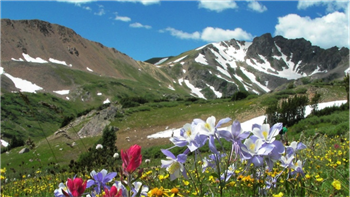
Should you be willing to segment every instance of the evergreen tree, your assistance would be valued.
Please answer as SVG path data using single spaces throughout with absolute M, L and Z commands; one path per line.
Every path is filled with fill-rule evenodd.
M 322 95 L 316 92 L 314 96 L 311 100 L 310 103 L 312 110 L 312 112 L 310 113 L 314 114 L 315 114 L 315 113 L 318 109 L 318 104 L 320 100 L 321 96 Z
M 308 100 L 307 96 L 295 96 L 282 101 L 267 107 L 266 111 L 267 117 L 267 123 L 271 125 L 272 125 L 278 122 L 282 122 L 284 124 L 282 125 L 286 125 L 290 126 L 296 123 L 300 120 L 304 118 L 306 105 L 308 104 Z
M 349 79 L 349 75 L 347 72 L 346 76 L 343 81 L 345 89 L 347 93 L 347 103 L 349 103 L 349 82 L 350 84 Z

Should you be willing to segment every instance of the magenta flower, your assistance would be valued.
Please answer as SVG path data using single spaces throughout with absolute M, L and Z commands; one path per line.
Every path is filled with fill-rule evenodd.
M 138 145 L 133 145 L 126 151 L 121 150 L 121 157 L 123 162 L 122 166 L 123 170 L 126 174 L 130 174 L 134 172 L 141 164 L 142 162 L 141 147 Z
M 86 186 L 87 182 L 80 178 L 74 178 L 73 180 L 69 178 L 68 179 L 66 185 L 67 185 L 69 192 L 67 192 L 64 190 L 62 190 L 62 193 L 67 197 L 73 196 L 74 197 L 78 197 L 82 196 L 86 188 Z

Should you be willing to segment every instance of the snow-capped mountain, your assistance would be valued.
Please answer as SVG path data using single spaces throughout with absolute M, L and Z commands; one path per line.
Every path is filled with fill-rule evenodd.
M 157 66 L 162 68 L 178 82 L 178 84 L 186 86 L 192 90 L 192 94 L 201 97 L 213 97 L 229 96 L 238 90 L 245 90 L 259 94 L 268 92 L 284 84 L 306 77 L 310 80 L 320 79 L 329 81 L 335 79 L 340 79 L 344 77 L 344 72 L 349 66 L 349 48 L 335 48 L 323 49 L 317 46 L 312 46 L 310 42 L 304 39 L 287 39 L 280 36 L 272 37 L 271 34 L 265 34 L 257 37 L 251 42 L 240 41 L 233 39 L 231 40 L 208 44 L 175 57 L 158 59 Z
M 1 19 L 1 92 L 21 91 L 50 93 L 67 100 L 80 100 L 84 102 L 96 100 L 101 103 L 108 102 L 113 98 L 121 98 L 127 96 L 142 96 L 156 98 L 161 98 L 165 97 L 173 99 L 181 97 L 195 96 L 206 99 L 228 97 L 240 90 L 246 90 L 258 94 L 269 92 L 284 84 L 293 82 L 297 84 L 302 82 L 301 78 L 307 77 L 311 81 L 317 79 L 327 80 L 342 79 L 345 71 L 349 65 L 349 48 L 336 48 L 324 49 L 317 46 L 312 46 L 310 42 L 304 39 L 287 39 L 280 36 L 272 37 L 269 33 L 256 38 L 251 42 L 238 41 L 234 39 L 206 45 L 183 53 L 177 56 L 158 58 L 153 58 L 145 62 L 137 61 L 113 48 L 106 47 L 99 43 L 85 39 L 79 35 L 73 30 L 60 25 L 38 20 L 19 20 Z

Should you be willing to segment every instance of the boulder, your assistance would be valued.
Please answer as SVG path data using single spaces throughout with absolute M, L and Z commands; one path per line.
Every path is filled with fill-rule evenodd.
M 20 150 L 19 153 L 20 154 L 22 154 L 30 151 L 29 150 L 28 148 L 24 148 Z

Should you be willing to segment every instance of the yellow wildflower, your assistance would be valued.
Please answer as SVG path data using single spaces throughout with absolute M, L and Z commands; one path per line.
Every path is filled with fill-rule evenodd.
M 321 177 L 319 178 L 317 178 L 316 181 L 318 182 L 322 182 L 323 180 L 323 178 Z
M 283 193 L 281 192 L 278 194 L 273 194 L 273 197 L 283 197 Z
M 340 190 L 341 188 L 341 182 L 339 180 L 335 180 L 332 182 L 332 186 L 337 190 Z

